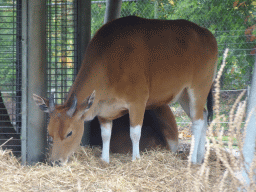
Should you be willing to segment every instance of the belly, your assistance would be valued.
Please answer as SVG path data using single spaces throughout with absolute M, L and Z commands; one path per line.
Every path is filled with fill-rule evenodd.
M 150 96 L 147 103 L 147 109 L 149 109 L 156 106 L 161 106 L 165 104 L 169 104 L 172 103 L 177 102 L 184 89 L 185 88 L 181 88 L 178 90 L 172 91 L 172 90 L 164 92 L 161 94 L 156 93 L 151 95 Z
M 128 110 L 119 110 L 121 111 L 117 111 L 113 113 L 106 114 L 103 118 L 107 119 L 108 120 L 114 120 L 118 118 L 123 116 L 128 113 Z

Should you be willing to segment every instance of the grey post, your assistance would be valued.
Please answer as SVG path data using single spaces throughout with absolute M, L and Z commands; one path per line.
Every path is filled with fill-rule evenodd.
M 23 9 L 22 18 L 23 23 L 22 38 L 23 57 L 22 62 L 23 67 L 22 78 L 23 83 L 22 88 L 22 160 L 23 164 L 32 164 L 45 160 L 46 136 L 47 138 L 46 123 L 45 115 L 35 104 L 32 97 L 33 93 L 40 95 L 45 97 L 47 92 L 46 85 L 46 4 L 45 0 L 24 0 L 22 6 Z
M 85 52 L 91 38 L 91 0 L 77 0 L 77 25 L 76 29 L 77 35 L 76 41 L 77 45 L 77 53 L 76 51 L 77 56 L 74 58 L 77 58 L 77 74 L 81 66 Z M 85 122 L 84 125 L 84 134 L 82 138 L 82 145 L 88 145 L 89 143 L 90 126 L 90 122 Z
M 79 71 L 85 52 L 91 38 L 91 0 L 77 0 L 77 29 L 76 27 L 77 35 L 76 41 L 77 45 L 77 72 Z
M 247 185 L 251 184 L 250 183 L 250 180 L 247 173 L 248 171 L 249 173 L 250 169 L 254 156 L 255 150 L 256 130 L 256 120 L 255 116 L 256 112 L 256 67 L 256 54 L 255 56 L 255 60 L 253 73 L 252 82 L 249 95 L 249 98 L 247 110 L 247 118 L 246 116 L 247 120 L 251 111 L 254 110 L 253 113 L 250 118 L 249 121 L 248 125 L 246 129 L 246 135 L 244 141 L 243 149 L 243 153 L 245 164 L 245 170 L 242 171 L 243 178 L 245 179 Z M 254 181 L 255 183 L 256 179 L 254 176 Z M 256 173 L 256 170 L 254 170 L 255 171 Z
M 105 13 L 104 24 L 108 23 L 107 22 L 111 21 L 120 17 L 121 11 L 122 0 L 107 0 L 106 3 L 106 9 Z

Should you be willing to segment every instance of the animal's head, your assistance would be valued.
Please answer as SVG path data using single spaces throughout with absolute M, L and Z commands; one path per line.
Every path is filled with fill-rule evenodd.
M 43 112 L 49 113 L 50 119 L 48 126 L 48 134 L 52 137 L 53 143 L 50 156 L 50 161 L 59 164 L 64 164 L 68 161 L 68 157 L 79 147 L 83 134 L 84 130 L 84 120 L 89 118 L 86 116 L 91 116 L 89 108 L 90 109 L 94 101 L 95 95 L 95 90 L 88 98 L 83 101 L 78 107 L 76 95 L 72 95 L 67 102 L 63 105 L 55 105 L 54 100 L 53 93 L 48 100 L 37 95 L 33 94 L 33 98 L 35 102 Z

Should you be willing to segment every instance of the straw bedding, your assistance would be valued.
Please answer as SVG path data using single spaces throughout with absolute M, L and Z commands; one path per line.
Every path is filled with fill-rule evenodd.
M 131 161 L 131 154 L 124 155 L 118 154 L 111 154 L 111 164 L 106 164 L 100 160 L 101 149 L 97 148 L 90 148 L 82 147 L 79 151 L 72 156 L 69 163 L 62 167 L 52 167 L 47 164 L 39 163 L 33 166 L 22 166 L 16 157 L 12 156 L 11 152 L 0 150 L 0 191 L 199 191 L 219 191 L 225 168 L 219 164 L 214 160 L 209 161 L 207 167 L 209 177 L 207 182 L 204 175 L 200 176 L 199 173 L 201 165 L 192 165 L 189 169 L 188 163 L 184 155 L 181 157 L 166 150 L 160 149 L 147 151 L 142 154 L 141 159 L 134 162 Z M 240 183 L 236 180 L 231 178 L 225 180 L 223 189 L 230 191 L 236 191 L 235 187 Z M 208 159 L 214 159 L 214 152 Z

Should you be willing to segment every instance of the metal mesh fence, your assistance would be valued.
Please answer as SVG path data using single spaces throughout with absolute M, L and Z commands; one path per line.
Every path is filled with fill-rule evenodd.
M 5 150 L 5 148 L 12 149 L 15 154 L 19 155 L 21 147 L 20 139 L 21 123 L 21 75 L 21 55 L 20 51 L 21 33 L 21 1 L 7 1 L 1 0 L 0 3 L 0 145 L 6 143 L 2 146 Z M 12 137 L 13 138 L 9 142 L 5 143 L 5 142 Z
M 55 93 L 55 103 L 59 104 L 63 103 L 65 97 L 68 91 L 74 80 L 77 68 L 76 61 L 77 61 L 76 54 L 76 25 L 77 21 L 76 10 L 76 0 L 47 0 L 47 43 L 48 75 L 48 92 Z

